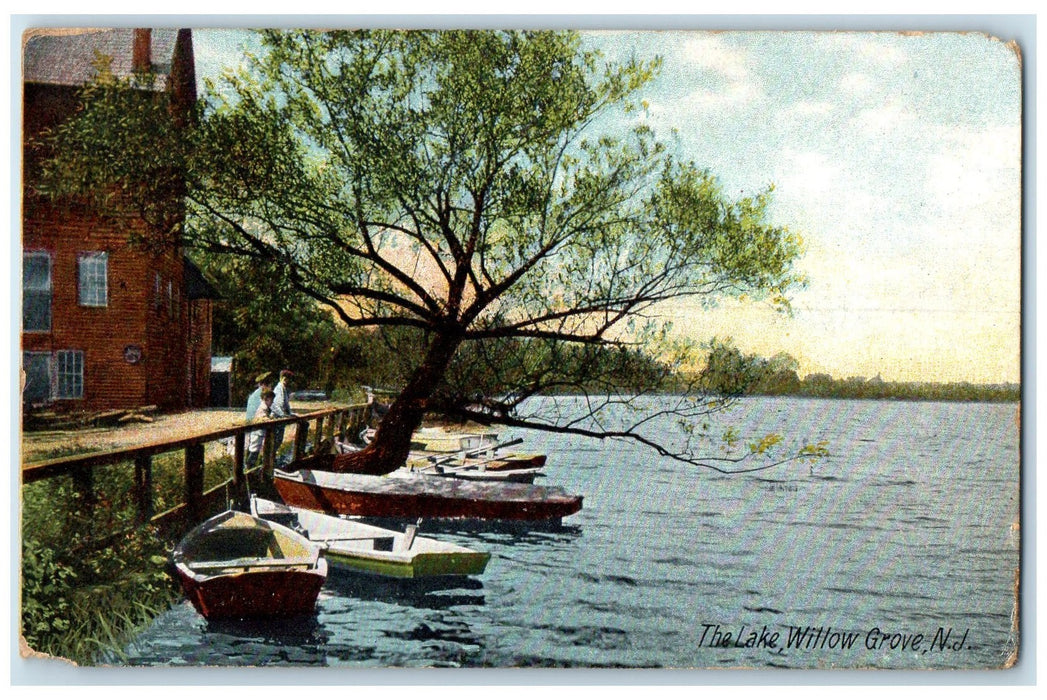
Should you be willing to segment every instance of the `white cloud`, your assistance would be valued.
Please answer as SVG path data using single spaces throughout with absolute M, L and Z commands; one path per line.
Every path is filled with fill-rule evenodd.
M 733 82 L 747 81 L 752 79 L 749 63 L 749 55 L 747 51 L 726 45 L 722 35 L 694 34 L 682 43 L 679 55 L 688 63 L 694 66 L 716 72 Z
M 815 117 L 824 117 L 832 114 L 837 110 L 837 106 L 827 101 L 813 101 L 803 100 L 789 105 L 785 105 L 781 110 L 781 116 L 783 120 L 790 119 L 806 120 Z
M 901 37 L 896 33 L 839 33 L 833 35 L 839 45 L 846 50 L 849 57 L 855 63 L 862 59 L 875 66 L 889 68 L 904 65 L 909 58 L 908 52 L 897 42 L 888 42 L 883 40 L 883 36 Z
M 691 112 L 705 112 L 713 110 L 722 110 L 729 107 L 745 106 L 758 100 L 764 95 L 760 78 L 751 71 L 749 52 L 728 45 L 720 35 L 692 35 L 682 43 L 678 55 L 686 68 L 696 68 L 710 74 L 709 80 L 703 82 L 701 87 L 680 100 L 680 106 Z
M 839 88 L 842 93 L 858 97 L 863 96 L 871 92 L 874 87 L 874 83 L 868 74 L 852 72 L 846 74 L 840 79 Z
M 790 198 L 794 197 L 806 200 L 831 198 L 831 193 L 840 187 L 841 168 L 825 154 L 815 151 L 806 151 L 788 150 L 781 154 L 774 176 L 778 191 Z
M 951 202 L 965 209 L 1006 197 L 1012 205 L 1016 204 L 1021 169 L 1020 132 L 1018 126 L 978 131 L 953 129 L 946 133 L 941 148 L 932 157 L 928 168 L 926 188 L 938 202 Z
M 739 183 L 774 181 L 773 220 L 798 232 L 809 244 L 797 267 L 811 279 L 809 288 L 792 295 L 797 314 L 790 320 L 732 303 L 692 319 L 694 333 L 730 335 L 747 351 L 769 354 L 784 350 L 801 360 L 803 371 L 828 371 L 838 376 L 882 373 L 885 378 L 990 381 L 1017 379 L 1020 342 L 1020 126 L 1006 94 L 968 88 L 993 84 L 989 78 L 932 80 L 943 61 L 957 61 L 958 48 L 978 49 L 977 43 L 958 45 L 930 37 L 856 34 L 814 37 L 813 47 L 781 52 L 785 59 L 759 62 L 713 36 L 687 45 L 693 64 L 711 72 L 703 90 L 688 95 L 686 104 L 703 126 L 687 132 L 713 166 Z M 796 80 L 813 72 L 828 81 L 820 91 Z M 758 89 L 736 84 L 747 74 Z M 998 84 L 1010 76 L 999 70 Z
M 853 122 L 858 132 L 865 137 L 878 137 L 901 130 L 913 128 L 913 124 L 916 120 L 916 116 L 907 106 L 897 99 L 891 99 L 883 104 L 873 108 L 864 109 L 856 115 Z

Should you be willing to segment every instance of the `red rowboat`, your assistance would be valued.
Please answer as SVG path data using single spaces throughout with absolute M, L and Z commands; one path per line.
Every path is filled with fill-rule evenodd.
M 327 574 L 327 561 L 320 556 L 320 547 L 287 527 L 244 513 L 230 510 L 215 516 L 190 531 L 175 548 L 171 556 L 176 574 L 186 596 L 200 614 L 209 620 L 216 619 L 285 616 L 312 612 Z
M 476 466 L 446 466 L 442 464 L 428 464 L 416 465 L 410 464 L 408 466 L 392 472 L 391 475 L 422 475 L 469 480 L 522 483 L 534 483 L 536 477 L 544 474 L 540 468 L 512 469 L 493 471 L 485 469 L 484 465 Z
M 382 476 L 307 470 L 294 472 L 274 471 L 274 484 L 281 497 L 288 505 L 335 514 L 393 518 L 462 518 L 540 521 L 558 520 L 579 511 L 582 506 L 582 496 L 568 494 L 561 488 L 526 484 L 463 480 L 415 474 L 393 474 Z

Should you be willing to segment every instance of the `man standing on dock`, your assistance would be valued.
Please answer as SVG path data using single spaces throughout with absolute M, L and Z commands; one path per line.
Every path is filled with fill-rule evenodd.
M 289 384 L 292 380 L 294 373 L 289 370 L 285 369 L 280 371 L 280 379 L 274 391 L 275 397 L 272 404 L 271 411 L 272 418 L 282 418 L 294 415 L 289 404 L 290 389 Z M 281 425 L 274 428 L 274 439 L 277 450 L 282 443 L 286 426 Z

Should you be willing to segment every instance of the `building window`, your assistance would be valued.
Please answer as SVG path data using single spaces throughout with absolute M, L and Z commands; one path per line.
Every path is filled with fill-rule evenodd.
M 82 351 L 74 350 L 65 350 L 56 352 L 56 399 L 81 399 L 83 395 L 83 378 L 84 356 Z
M 42 251 L 23 252 L 23 330 L 31 332 L 51 331 L 52 282 L 51 254 Z
M 107 306 L 107 252 L 92 252 L 90 253 L 81 253 L 78 259 L 79 301 L 80 306 L 102 307 Z
M 168 317 L 172 317 L 174 309 L 173 304 L 173 287 L 172 282 L 170 279 L 167 283 L 167 313 Z
M 51 398 L 51 354 L 46 352 L 23 352 L 23 369 L 26 381 L 23 392 L 23 401 L 30 404 L 46 403 Z

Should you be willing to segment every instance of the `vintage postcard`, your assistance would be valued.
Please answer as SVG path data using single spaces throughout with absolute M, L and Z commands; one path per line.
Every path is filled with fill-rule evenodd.
M 993 31 L 606 29 L 219 29 L 125 25 L 28 29 L 22 39 L 20 629 L 24 662 L 113 668 L 178 667 L 795 670 L 1011 670 L 1021 658 L 1023 47 L 1019 37 Z

